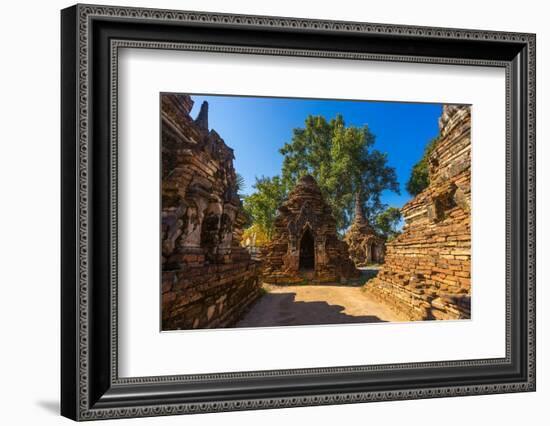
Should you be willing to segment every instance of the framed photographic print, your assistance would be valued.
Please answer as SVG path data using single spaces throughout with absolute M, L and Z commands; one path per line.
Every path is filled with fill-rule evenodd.
M 61 11 L 62 42 L 62 414 L 75 420 L 85 420 L 528 391 L 535 391 L 535 35 L 528 34 L 85 5 L 77 5 Z

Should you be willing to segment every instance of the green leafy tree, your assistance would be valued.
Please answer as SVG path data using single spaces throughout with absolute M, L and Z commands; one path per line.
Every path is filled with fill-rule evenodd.
M 277 209 L 286 197 L 287 192 L 282 180 L 278 175 L 271 178 L 262 176 L 261 178 L 256 178 L 256 182 L 253 186 L 255 192 L 248 196 L 244 197 L 243 204 L 245 212 L 249 218 L 252 226 L 256 226 L 270 241 L 273 235 L 275 217 L 277 213 Z
M 392 239 L 399 235 L 398 227 L 402 219 L 402 215 L 400 209 L 393 207 L 389 207 L 381 213 L 377 215 L 374 223 L 377 230 L 384 236 L 389 239 Z
M 373 148 L 375 138 L 366 125 L 361 127 L 346 126 L 343 118 L 340 114 L 328 122 L 323 116 L 310 116 L 305 119 L 305 127 L 293 129 L 292 141 L 281 148 L 280 152 L 284 157 L 282 171 L 283 185 L 287 188 L 292 188 L 297 180 L 305 174 L 310 174 L 316 179 L 325 199 L 331 207 L 339 230 L 342 231 L 349 226 L 353 216 L 354 196 L 357 191 L 361 194 L 365 214 L 371 220 L 385 207 L 381 202 L 381 195 L 384 190 L 391 190 L 399 194 L 399 189 L 395 169 L 387 165 L 387 155 Z
M 410 177 L 406 185 L 406 189 L 411 195 L 416 196 L 426 188 L 429 184 L 429 158 L 436 146 L 439 139 L 437 136 L 426 145 L 422 158 L 413 167 Z

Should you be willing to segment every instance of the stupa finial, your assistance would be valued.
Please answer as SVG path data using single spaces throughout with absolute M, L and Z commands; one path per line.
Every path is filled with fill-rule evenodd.
M 208 121 L 208 102 L 204 101 L 201 106 L 200 111 L 196 119 L 195 120 L 196 125 L 200 128 L 207 131 L 209 130 Z

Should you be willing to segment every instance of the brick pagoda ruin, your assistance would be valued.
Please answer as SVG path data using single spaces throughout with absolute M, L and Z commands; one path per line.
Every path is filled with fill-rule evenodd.
M 244 309 L 260 295 L 260 264 L 252 260 L 246 250 L 239 245 L 245 219 L 237 192 L 236 175 L 233 165 L 234 153 L 216 132 L 208 129 L 208 104 L 204 102 L 195 121 L 189 116 L 194 101 L 187 95 L 163 94 L 161 98 L 162 144 L 162 330 L 223 327 L 231 325 L 237 320 Z
M 361 200 L 361 196 L 357 192 L 355 202 L 355 208 L 354 219 L 344 238 L 349 247 L 349 256 L 358 267 L 374 263 L 383 263 L 385 251 L 385 239 L 379 235 L 369 223 L 364 215 Z
M 274 237 L 270 243 L 263 248 L 262 255 L 264 266 L 263 281 L 268 283 L 289 284 L 307 281 L 312 283 L 335 282 L 343 282 L 359 277 L 359 272 L 349 258 L 347 244 L 339 239 L 336 229 L 336 222 L 328 205 L 324 200 L 320 190 L 313 176 L 306 175 L 299 180 L 287 199 L 279 208 L 275 223 Z
M 376 277 L 367 283 L 366 288 L 368 292 L 412 320 L 439 319 L 470 319 L 471 272 L 470 175 L 471 139 L 469 106 L 444 106 L 440 122 L 440 138 L 429 159 L 429 186 L 405 205 L 401 210 L 406 223 L 401 235 L 386 244 L 385 264 Z

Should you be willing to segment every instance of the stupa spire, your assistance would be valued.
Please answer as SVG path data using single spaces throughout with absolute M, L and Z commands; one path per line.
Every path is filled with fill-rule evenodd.
M 208 102 L 204 101 L 201 106 L 200 111 L 196 119 L 194 120 L 196 125 L 200 128 L 207 131 L 209 130 L 208 121 Z

